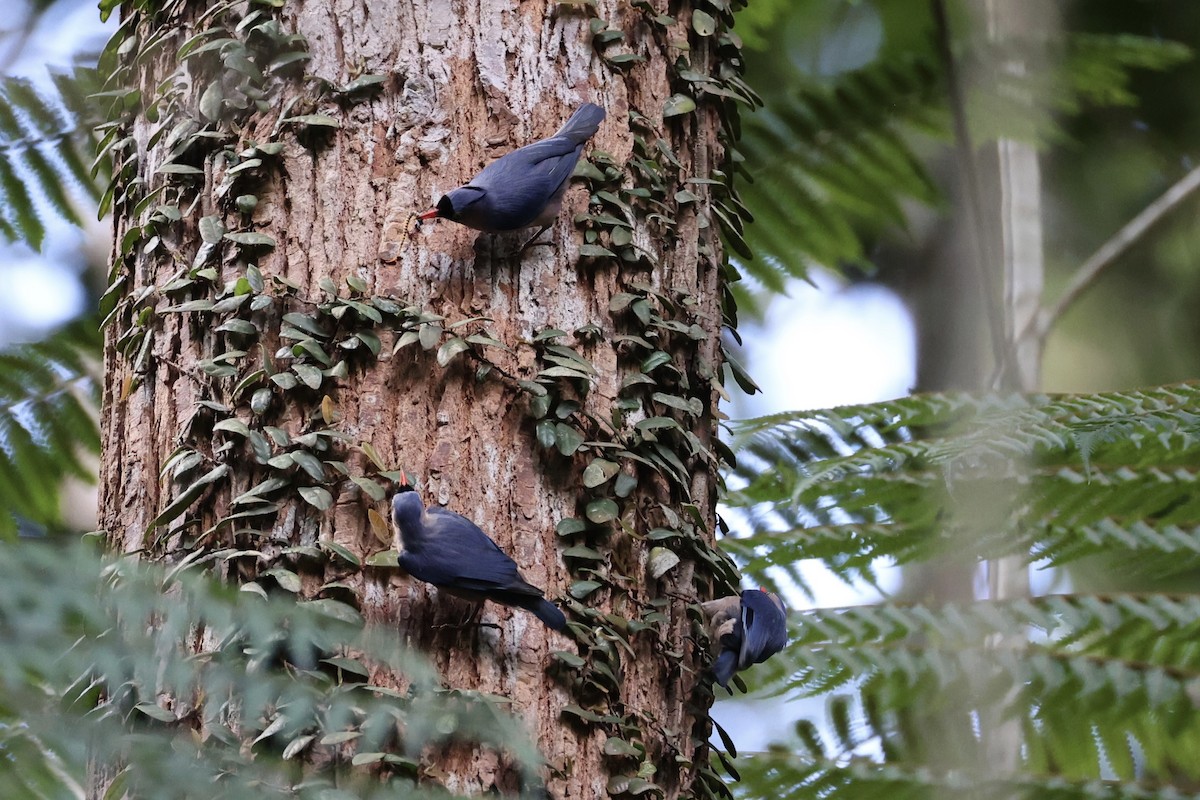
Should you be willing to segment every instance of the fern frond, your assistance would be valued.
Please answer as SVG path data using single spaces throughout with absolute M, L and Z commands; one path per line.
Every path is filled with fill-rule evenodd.
M 1124 571 L 1184 575 L 1200 566 L 1200 388 L 1190 383 L 1100 394 L 1015 397 L 920 396 L 868 406 L 771 417 L 735 427 L 743 446 L 725 503 L 751 525 L 751 535 L 723 542 L 748 575 L 763 581 L 797 572 L 795 561 L 816 558 L 845 580 L 870 579 L 878 562 L 917 563 L 936 553 L 980 561 L 1007 555 L 1059 564 L 1096 556 L 1121 557 Z M 1020 727 L 1022 771 L 1070 783 L 1105 776 L 1179 779 L 1185 787 L 1200 776 L 1190 748 L 1200 746 L 1200 716 L 1194 713 L 1195 688 L 1200 682 L 1200 598 L 1165 595 L 1072 595 L 932 608 L 891 604 L 796 615 L 789 647 L 751 673 L 762 690 L 775 693 L 850 692 L 863 712 L 857 743 L 886 755 L 887 763 L 866 773 L 878 775 L 923 749 L 926 725 L 939 729 L 933 749 L 963 768 L 988 761 L 987 731 L 1005 719 Z M 846 750 L 845 729 L 837 737 Z
M 884 231 L 905 229 L 904 201 L 937 205 L 943 194 L 914 150 L 915 134 L 949 139 L 949 125 L 942 67 L 920 37 L 909 38 L 921 45 L 900 52 L 884 47 L 878 60 L 864 67 L 830 77 L 794 72 L 788 84 L 801 86 L 797 91 L 772 93 L 764 110 L 746 121 L 740 147 L 755 182 L 740 193 L 757 222 L 747 233 L 751 249 L 765 258 L 742 266 L 767 287 L 778 287 L 786 276 L 803 276 L 814 264 L 836 271 L 852 265 L 870 270 L 864 244 Z M 1057 117 L 1079 113 L 1086 106 L 1129 105 L 1137 100 L 1129 88 L 1136 70 L 1167 71 L 1193 56 L 1188 46 L 1156 38 L 1072 33 L 1051 38 L 1041 33 L 1020 42 L 1009 36 L 1002 45 L 976 32 L 972 39 L 955 44 L 963 59 L 980 63 L 972 72 L 985 80 L 973 88 L 969 111 L 971 127 L 978 142 L 1001 136 L 1033 141 L 1051 141 L 1062 136 Z M 752 26 L 783 12 L 776 3 L 745 17 Z M 1019 71 L 995 68 L 1014 59 L 1035 67 Z M 786 46 L 781 42 L 767 44 L 765 31 L 759 31 L 761 49 Z M 929 25 L 908 19 L 908 28 Z
M 842 721 L 837 739 L 845 757 L 863 746 L 874 751 L 882 744 L 889 765 L 923 749 L 921 725 L 955 729 L 953 759 L 963 767 L 986 762 L 987 728 L 979 729 L 977 719 L 1016 719 L 1026 731 L 1025 770 L 1069 779 L 1096 778 L 1108 773 L 1127 779 L 1146 774 L 1144 763 L 1152 759 L 1159 774 L 1196 779 L 1200 774 L 1187 743 L 1200 744 L 1200 719 L 1193 711 L 1194 688 L 1200 677 L 1200 650 L 1195 643 L 1200 627 L 1200 598 L 1190 596 L 1128 595 L 1064 595 L 1033 599 L 932 607 L 890 604 L 804 613 L 792 618 L 791 641 L 782 653 L 753 669 L 752 678 L 764 692 L 816 695 L 839 690 L 851 692 L 864 717 L 852 725 Z M 1130 748 L 1137 748 L 1139 766 L 1130 757 Z
M 56 215 L 76 225 L 82 224 L 82 219 L 67 190 L 70 185 L 90 202 L 98 199 L 99 193 L 86 165 L 94 148 L 91 131 L 101 118 L 98 108 L 85 98 L 97 87 L 93 70 L 77 69 L 72 75 L 53 75 L 54 91 L 36 89 L 28 80 L 11 77 L 0 79 L 0 231 L 6 238 L 23 240 L 36 250 L 41 249 L 46 229 L 45 220 L 48 215 Z
M 825 459 L 829 453 L 852 452 L 890 442 L 902 446 L 917 437 L 936 442 L 936 433 L 960 433 L 971 426 L 979 431 L 978 438 L 996 438 L 1007 451 L 1033 453 L 1042 445 L 1062 446 L 1088 436 L 1092 445 L 1108 443 L 1125 447 L 1141 445 L 1146 439 L 1178 434 L 1192 447 L 1200 448 L 1200 388 L 1196 383 L 1182 383 L 1131 391 L 1081 395 L 973 396 L 962 393 L 916 395 L 876 404 L 780 414 L 738 422 L 732 426 L 736 446 L 752 451 L 759 447 L 761 459 L 812 453 L 807 460 Z M 903 448 L 894 455 L 908 461 Z
M 0 539 L 15 536 L 17 516 L 52 529 L 60 526 L 59 487 L 64 478 L 71 475 L 90 482 L 95 479 L 93 468 L 85 461 L 85 454 L 99 454 L 100 442 L 94 414 L 99 405 L 98 364 L 101 342 L 97 320 L 90 316 L 60 330 L 45 339 L 0 350 L 0 509 Z
M 1181 43 L 1161 38 L 1130 35 L 1109 35 L 1074 33 L 1065 41 L 1065 46 L 1057 56 L 1062 62 L 1061 72 L 1067 91 L 1056 91 L 1045 100 L 1060 111 L 1073 113 L 1086 104 L 1096 106 L 1129 106 L 1137 104 L 1138 98 L 1130 89 L 1134 70 L 1167 71 L 1193 58 L 1193 49 Z
M 1189 671 L 1200 667 L 1200 654 L 1193 645 L 1200 630 L 1200 596 L 1153 594 L 1061 594 L 1034 598 L 946 605 L 936 608 L 920 605 L 887 604 L 807 611 L 793 616 L 789 640 L 792 646 L 815 649 L 834 645 L 850 649 L 911 639 L 942 647 L 977 647 L 984 637 L 1026 635 L 1031 628 L 1054 647 L 1079 653 L 1118 656 L 1124 659 Z
M 298 604 L 289 598 L 262 601 L 187 573 L 173 576 L 129 561 L 102 560 L 83 547 L 26 543 L 0 546 L 0 728 L 6 756 L 0 760 L 0 796 L 71 796 L 72 784 L 85 785 L 89 763 L 125 764 L 120 781 L 132 797 L 182 796 L 179 787 L 204 787 L 205 795 L 260 800 L 265 786 L 292 797 L 318 799 L 337 786 L 343 794 L 366 798 L 427 797 L 414 783 L 422 751 L 445 742 L 475 743 L 506 755 L 532 793 L 540 758 L 520 724 L 489 697 L 442 690 L 435 670 L 388 631 L 346 621 L 357 614 L 346 605 L 335 616 L 324 614 L 319 602 Z M 370 685 L 367 675 L 403 675 L 406 689 Z M 213 643 L 212 651 L 199 658 L 190 649 L 199 640 Z
M 1029 800 L 1195 800 L 1200 794 L 1190 789 L 1150 781 L 1099 779 L 1067 779 L 1051 773 L 999 776 L 993 771 L 939 768 L 913 761 L 877 765 L 864 758 L 850 760 L 814 757 L 774 749 L 768 753 L 751 756 L 738 766 L 746 785 L 763 790 L 741 793 L 744 798 L 794 798 L 798 800 L 904 800 L 934 797 L 962 797 L 974 800 L 1009 800 L 1025 798 Z
M 906 123 L 922 119 L 936 102 L 941 83 L 931 58 L 914 56 L 906 59 L 888 59 L 837 77 L 829 85 L 812 81 L 746 120 L 741 145 L 755 183 L 742 188 L 741 196 L 757 222 L 750 230 L 755 251 L 766 257 L 743 265 L 746 270 L 767 285 L 779 283 L 775 270 L 802 277 L 810 265 L 865 264 L 860 232 L 903 223 L 902 200 L 912 198 L 928 203 L 936 202 L 939 194 L 919 159 L 914 156 L 901 133 Z
M 1118 547 L 1140 552 L 1139 567 L 1179 572 L 1199 565 L 1195 529 L 1200 526 L 1200 386 L 1188 383 L 1131 391 L 1084 395 L 972 398 L 957 394 L 917 396 L 881 404 L 769 417 L 733 426 L 740 457 L 725 503 L 755 531 L 747 539 L 726 544 L 755 577 L 800 558 L 817 558 L 846 578 L 862 577 L 876 559 L 888 557 L 902 563 L 925 557 L 937 548 L 973 552 L 979 559 L 1015 554 L 1062 564 Z M 963 500 L 969 497 L 976 503 L 986 496 L 1008 505 L 985 523 Z

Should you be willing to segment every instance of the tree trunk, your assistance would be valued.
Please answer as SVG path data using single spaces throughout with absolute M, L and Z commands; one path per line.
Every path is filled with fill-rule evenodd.
M 988 387 L 1031 393 L 1040 387 L 1042 344 L 1037 340 L 1036 322 L 1044 287 L 1044 258 L 1039 154 L 1034 143 L 1002 136 L 987 146 L 982 160 L 990 203 L 981 235 L 990 237 L 1003 267 L 1003 311 L 1007 362 L 995 387 Z M 1058 31 L 1057 10 L 1050 4 L 986 0 L 971 7 L 975 18 L 998 55 L 985 60 L 980 68 L 993 74 L 980 76 L 980 82 L 1001 83 L 1006 79 L 1025 78 L 1028 74 L 1047 73 L 1053 67 L 1033 43 Z M 1014 686 L 1005 694 L 1004 703 L 991 706 L 980 715 L 989 769 L 998 774 L 1015 774 L 1020 770 L 1024 735 L 1020 720 L 1007 713 L 1005 706 L 1015 701 L 1020 687 Z M 1009 556 L 988 560 L 988 599 L 1001 602 L 1030 596 L 1029 564 L 1024 556 Z M 1022 489 L 998 489 L 997 507 L 1017 507 L 1027 502 Z M 1003 653 L 1026 644 L 1020 636 L 989 635 L 988 645 Z M 1033 97 L 1018 97 L 1030 116 L 1049 113 L 1036 107 Z M 981 534 L 1004 524 L 1004 517 L 998 514 L 994 519 L 980 522 Z M 1032 462 L 1017 467 L 1032 471 Z
M 976 146 L 967 123 L 968 97 L 986 109 L 1002 98 L 1018 107 L 1025 125 L 1044 111 L 1033 106 L 1033 97 L 1013 96 L 1012 82 L 1048 68 L 1034 44 L 1057 30 L 1057 14 L 1052 5 L 1025 0 L 974 0 L 964 5 L 971 28 L 967 46 L 955 49 L 946 38 L 944 49 L 952 109 L 959 119 L 956 160 L 951 244 L 923 261 L 928 282 L 917 286 L 912 301 L 919 309 L 919 388 L 923 391 L 1035 391 L 1040 373 L 1040 348 L 1033 329 L 1043 285 L 1040 171 L 1035 145 L 1001 135 Z M 1000 531 L 1023 498 L 1020 482 L 957 480 L 951 473 L 943 523 L 963 540 L 957 554 L 905 569 L 905 588 L 909 595 L 928 603 L 969 602 L 982 599 L 977 591 L 978 562 L 975 544 Z M 1022 741 L 1020 723 L 1005 711 L 1016 691 L 1015 686 L 1000 704 L 982 699 L 992 687 L 969 687 L 932 715 L 918 710 L 927 760 L 946 768 L 981 767 L 996 774 L 1011 774 L 1019 766 Z M 987 560 L 987 600 L 1008 600 L 1029 595 L 1029 570 L 1024 556 Z M 986 764 L 969 764 L 975 753 L 956 747 L 976 724 L 986 742 Z M 985 645 L 1002 651 L 1020 642 L 1019 637 L 988 636 Z M 947 2 L 933 0 L 934 13 L 946 21 Z M 976 709 L 977 719 L 964 718 L 967 709 Z
M 107 330 L 101 523 L 115 549 L 170 563 L 224 552 L 223 575 L 254 590 L 345 602 L 371 621 L 396 627 L 435 662 L 446 686 L 507 696 L 548 759 L 547 786 L 552 796 L 590 798 L 656 784 L 665 797 L 708 795 L 713 780 L 707 752 L 709 692 L 699 679 L 706 656 L 688 605 L 736 579 L 715 548 L 715 406 L 721 380 L 722 262 L 713 205 L 725 197 L 725 154 L 717 139 L 726 102 L 679 78 L 686 68 L 723 83 L 738 71 L 724 16 L 664 2 L 588 4 L 486 0 L 472 4 L 347 1 L 336 3 L 287 2 L 271 22 L 267 7 L 179 2 L 155 18 L 133 12 L 123 74 L 142 91 L 142 104 L 128 115 L 115 197 L 117 306 Z M 481 526 L 549 598 L 570 598 L 568 635 L 551 632 L 529 614 L 487 604 L 480 627 L 459 625 L 470 607 L 396 570 L 386 525 L 392 478 L 400 467 L 416 480 L 424 500 L 462 513 Z M 545 245 L 514 254 L 529 233 L 489 236 L 445 221 L 408 233 L 411 216 L 509 150 L 551 134 L 586 100 L 607 108 L 584 182 L 575 181 Z M 425 757 L 422 780 L 468 794 L 518 789 L 515 771 L 499 755 L 454 747 Z M 607 747 L 610 736 L 645 750 Z M 371 676 L 374 684 L 398 685 L 397 676 Z

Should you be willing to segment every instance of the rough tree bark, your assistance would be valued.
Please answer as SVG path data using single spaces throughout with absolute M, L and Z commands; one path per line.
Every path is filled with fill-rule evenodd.
M 711 204 L 724 159 L 718 103 L 681 82 L 679 68 L 716 76 L 727 4 L 650 3 L 483 0 L 472 3 L 290 0 L 276 13 L 255 5 L 175 2 L 153 15 L 127 8 L 128 68 L 143 101 L 130 115 L 115 198 L 117 306 L 107 331 L 101 521 L 114 549 L 173 564 L 222 547 L 252 548 L 260 555 L 225 560 L 225 577 L 277 592 L 266 571 L 281 566 L 300 577 L 299 597 L 343 599 L 370 620 L 400 627 L 408 642 L 434 658 L 446 685 L 508 696 L 548 758 L 547 787 L 554 797 L 594 798 L 629 786 L 609 781 L 638 767 L 603 754 L 608 736 L 636 740 L 664 797 L 703 795 L 709 696 L 697 683 L 704 661 L 688 602 L 712 594 L 714 566 L 695 555 L 711 550 L 715 510 L 715 407 L 720 380 L 721 254 Z M 388 508 L 341 473 L 386 487 L 385 471 L 401 467 L 418 480 L 424 498 L 468 515 L 511 554 L 528 580 L 559 599 L 582 577 L 600 587 L 575 586 L 574 638 L 548 631 L 530 615 L 489 604 L 481 619 L 495 627 L 458 628 L 466 606 L 385 566 L 356 566 L 387 547 L 368 515 Z M 503 153 L 553 132 L 584 100 L 602 104 L 609 115 L 589 147 L 604 151 L 589 188 L 577 180 L 547 245 L 513 257 L 522 236 L 488 236 L 445 222 L 407 234 L 408 217 Z M 470 794 L 519 788 L 502 755 L 453 748 L 424 763 L 424 779 Z M 315 304 L 330 300 L 326 278 L 343 298 L 390 298 L 409 314 L 392 315 L 342 347 L 339 320 L 314 315 Z M 591 692 L 586 677 L 606 639 L 619 663 L 618 688 Z M 542 373 L 563 362 L 545 344 L 571 347 L 596 370 L 590 381 Z M 648 572 L 650 551 L 663 543 L 683 560 L 657 579 Z M 220 44 L 197 56 L 198 46 L 225 36 L 245 44 L 249 69 Z M 248 34 L 271 15 L 296 42 Z M 633 722 L 629 728 L 562 713 L 568 706 Z M 306 332 L 332 363 L 293 349 Z M 679 429 L 655 436 L 646 418 L 674 419 Z M 643 539 L 655 527 L 683 531 L 680 538 Z M 179 61 L 190 36 L 219 28 Z M 583 488 L 583 471 L 601 455 L 617 468 L 600 465 Z M 296 546 L 319 549 L 324 560 L 295 556 Z M 380 340 L 379 358 L 364 357 L 372 334 Z M 311 58 L 290 63 L 286 52 L 306 50 Z M 585 228 L 597 233 L 581 256 Z

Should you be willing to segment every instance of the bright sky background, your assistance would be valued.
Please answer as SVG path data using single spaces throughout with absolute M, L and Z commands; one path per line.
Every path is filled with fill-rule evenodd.
M 916 355 L 915 334 L 909 312 L 895 293 L 882 286 L 870 284 L 849 285 L 827 272 L 814 272 L 810 277 L 815 286 L 796 279 L 787 285 L 787 295 L 773 300 L 761 325 L 744 322 L 738 327 L 746 343 L 747 367 L 763 392 L 750 397 L 737 397 L 729 414 L 738 418 L 883 400 L 907 395 L 915 381 Z M 789 739 L 796 719 L 821 715 L 825 699 L 791 700 L 786 698 L 746 699 L 735 696 L 714 706 L 713 717 L 728 730 L 741 751 L 763 751 L 770 742 Z M 849 586 L 815 561 L 802 565 L 801 573 L 818 598 L 815 604 L 796 591 L 785 598 L 791 610 L 852 605 L 876 601 L 881 596 L 868 586 Z M 894 588 L 893 574 L 884 568 L 878 573 L 884 589 Z
M 57 222 L 48 230 L 46 251 L 39 255 L 23 245 L 0 245 L 0 258 L 4 262 L 0 269 L 0 344 L 15 339 L 28 339 L 79 315 L 87 296 L 78 278 L 83 265 L 79 250 L 83 237 L 79 229 Z
M 94 235 L 100 223 L 94 223 L 88 234 L 63 222 L 52 212 L 41 215 L 48 229 L 42 254 L 38 254 L 26 246 L 0 243 L 0 345 L 11 340 L 37 338 L 42 332 L 77 316 L 87 298 L 78 276 L 86 264 L 82 249 L 85 235 Z M 78 0 L 61 0 L 41 17 L 41 23 L 24 43 L 19 55 L 7 70 L 8 75 L 29 78 L 39 89 L 50 87 L 49 70 L 68 70 L 81 53 L 99 52 L 117 26 L 115 14 L 106 24 L 100 24 L 95 3 Z M 24 24 L 24 13 L 17 13 L 21 6 L 9 7 L 10 0 L 0 0 L 7 13 L 0 23 L 8 31 Z M 6 37 L 4 47 L 0 47 L 0 58 L 10 58 Z M 94 217 L 94 212 L 84 212 L 85 217 Z
M 44 73 L 46 66 L 69 67 L 81 53 L 99 53 L 117 27 L 117 15 L 113 14 L 105 24 L 100 22 L 96 2 L 85 2 L 81 0 L 61 0 L 44 13 L 37 28 L 24 44 L 20 55 L 7 74 L 34 76 Z M 19 19 L 5 16 L 2 23 L 6 31 L 24 24 L 24 13 Z M 17 11 L 10 4 L 11 0 L 5 0 L 5 11 Z
M 822 270 L 811 274 L 814 285 L 795 279 L 787 285 L 787 296 L 772 301 L 763 325 L 744 322 L 738 327 L 750 350 L 750 372 L 764 391 L 735 403 L 738 413 L 744 416 L 862 403 L 905 396 L 915 381 L 915 337 L 909 313 L 900 299 L 890 289 L 874 284 L 850 285 Z

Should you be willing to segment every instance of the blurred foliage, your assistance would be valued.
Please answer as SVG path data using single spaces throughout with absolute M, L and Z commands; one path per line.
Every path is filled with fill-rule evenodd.
M 427 748 L 484 746 L 504 755 L 525 775 L 524 795 L 537 796 L 540 758 L 517 720 L 491 696 L 442 689 L 435 669 L 403 646 L 391 628 L 364 626 L 355 609 L 330 599 L 297 603 L 285 592 L 283 599 L 259 598 L 198 577 L 186 561 L 165 572 L 124 559 L 99 559 L 86 545 L 0 544 L 0 722 L 0 796 L 7 798 L 73 798 L 87 782 L 89 762 L 123 767 L 107 797 L 306 798 L 410 798 L 447 796 L 417 787 L 421 754 Z M 228 550 L 205 555 L 207 563 L 253 558 L 253 554 Z M 403 675 L 401 687 L 372 685 L 375 675 Z M 209 643 L 202 657 L 193 652 L 197 640 Z
M 942 557 L 968 566 L 1009 555 L 1047 568 L 1103 556 L 1146 583 L 1142 594 L 1081 593 L 950 605 L 907 605 L 895 602 L 794 615 L 789 647 L 752 673 L 760 689 L 773 694 L 830 695 L 825 719 L 798 722 L 794 748 L 753 757 L 743 771 L 742 796 L 810 798 L 963 790 L 971 797 L 1176 797 L 1196 791 L 1200 768 L 1193 754 L 1200 741 L 1196 696 L 1200 688 L 1200 602 L 1191 591 L 1200 566 L 1200 385 L 1184 384 L 1105 394 L 1012 396 L 919 395 L 885 403 L 768 417 L 737 424 L 740 461 L 725 503 L 749 522 L 754 534 L 723 542 L 752 580 L 766 586 L 803 581 L 796 562 L 815 557 L 845 580 L 871 580 L 879 563 L 920 564 Z M 1019 728 L 1019 762 L 1011 773 L 995 760 L 993 745 L 1005 721 Z
M 975 80 L 970 100 L 971 126 L 976 139 L 1000 133 L 1038 139 L 1042 146 L 1044 237 L 1048 294 L 1053 296 L 1086 258 L 1137 213 L 1200 162 L 1200 98 L 1188 89 L 1200 80 L 1200 62 L 1186 50 L 1200 39 L 1200 4 L 1160 0 L 1064 0 L 1056 4 L 1065 34 L 1040 36 L 1018 48 L 1041 68 L 1021 79 L 971 69 L 1004 53 L 970 35 L 953 48 Z M 812 225 L 792 210 L 786 154 L 799 149 L 803 159 L 825 161 L 832 142 L 791 133 L 779 117 L 821 86 L 828 93 L 860 71 L 871 72 L 906 59 L 929 66 L 939 88 L 942 79 L 927 2 L 895 0 L 759 0 L 739 14 L 739 31 L 748 44 L 748 79 L 765 100 L 765 112 L 745 124 L 745 169 L 757 182 L 740 193 L 758 221 L 746 237 L 762 262 L 741 265 L 769 286 L 817 266 L 844 272 L 850 280 L 878 280 L 895 288 L 916 306 L 937 301 L 928 262 L 963 220 L 939 199 L 925 208 L 918 183 L 898 180 L 877 194 L 858 194 L 847 220 L 859 238 L 855 243 L 836 227 L 818 237 L 812 247 L 796 234 Z M 1044 367 L 1047 388 L 1081 391 L 1180 380 L 1200 372 L 1200 273 L 1194 267 L 1200 247 L 1200 230 L 1193 222 L 1200 200 L 1190 199 L 1136 246 L 1066 315 L 1049 340 Z M 941 197 L 954 186 L 956 164 L 951 154 L 943 90 L 935 88 L 929 114 L 911 123 L 911 94 L 903 94 L 874 113 L 884 117 L 893 101 L 898 113 L 885 124 L 899 134 Z M 748 314 L 771 300 L 772 294 L 751 297 L 743 284 L 739 301 Z M 953 27 L 960 34 L 969 31 L 963 2 L 950 2 Z M 840 193 L 829 192 L 816 213 L 819 220 L 841 203 Z M 818 179 L 803 176 L 797 197 L 811 196 Z M 907 214 L 904 226 L 891 220 L 897 201 Z M 840 241 L 846 244 L 835 259 L 822 254 Z M 924 123 L 941 119 L 941 131 Z
M 751 581 L 772 588 L 806 587 L 798 562 L 813 558 L 848 582 L 875 583 L 879 567 L 932 565 L 982 578 L 1004 556 L 1046 568 L 1070 566 L 1075 594 L 944 604 L 922 586 L 907 587 L 908 601 L 794 614 L 789 648 L 746 674 L 762 694 L 826 699 L 824 714 L 797 722 L 787 742 L 737 760 L 744 798 L 994 797 L 1129 798 L 1192 796 L 1200 788 L 1197 646 L 1200 610 L 1192 593 L 1200 567 L 1200 387 L 1174 384 L 1124 392 L 1031 396 L 925 395 L 877 404 L 780 415 L 733 424 L 738 459 L 724 502 L 751 533 L 722 541 Z M 740 147 L 755 184 L 741 192 L 756 221 L 745 237 L 762 262 L 742 265 L 771 293 L 815 266 L 910 286 L 933 239 L 949 235 L 942 198 L 953 180 L 947 95 L 927 3 L 759 0 L 739 16 L 739 30 L 750 48 L 748 78 L 764 99 L 764 112 L 746 122 Z M 1200 69 L 1187 46 L 1200 30 L 1200 5 L 1154 2 L 1062 2 L 1063 33 L 1003 45 L 1037 68 L 1021 75 L 976 68 L 1004 62 L 1007 52 L 969 32 L 963 3 L 951 3 L 955 54 L 965 73 L 976 69 L 968 98 L 969 130 L 978 143 L 1001 134 L 1038 143 L 1044 170 L 1045 247 L 1052 290 L 1113 232 L 1194 166 L 1200 114 L 1193 86 Z M 1095 292 L 1105 306 L 1089 320 L 1074 313 L 1073 382 L 1095 387 L 1187 378 L 1199 368 L 1194 200 L 1138 246 Z M 1080 374 L 1082 363 L 1106 369 Z
M 91 315 L 68 325 L 44 340 L 0 349 L 0 540 L 16 536 L 18 520 L 23 518 L 53 532 L 61 529 L 60 486 L 68 475 L 94 483 L 94 466 L 83 456 L 100 454 L 100 440 L 94 415 L 100 401 L 100 383 L 97 377 L 101 339 L 97 318 Z
M 87 98 L 98 88 L 94 70 L 80 68 L 69 74 L 52 74 L 53 92 L 36 86 L 26 78 L 0 77 L 0 235 L 6 239 L 23 241 L 36 251 L 42 248 L 46 231 L 44 216 L 54 214 L 75 225 L 83 225 L 81 213 L 85 207 L 71 200 L 70 189 L 93 208 L 100 196 L 88 165 L 94 145 L 90 129 L 102 119 L 98 105 Z
M 1136 105 L 1090 108 L 1062 121 L 1066 142 L 1045 159 L 1044 176 L 1047 208 L 1047 280 L 1052 290 L 1061 285 L 1106 238 L 1200 162 L 1200 97 L 1187 89 L 1200 81 L 1200 59 L 1193 59 L 1172 69 L 1167 78 L 1150 72 L 1133 72 L 1127 89 L 1139 99 Z M 1200 200 L 1193 197 L 1122 258 L 1120 263 L 1067 314 L 1049 343 L 1045 361 L 1048 388 L 1084 391 L 1149 383 L 1167 383 L 1200 374 L 1200 297 L 1200 228 L 1194 223 Z M 1200 4 L 1155 0 L 1134 4 L 1109 0 L 1071 3 L 1063 21 L 1073 29 L 1096 34 L 1128 33 L 1148 37 L 1165 37 L 1194 44 L 1200 40 Z
M 780 574 L 803 586 L 795 559 L 819 558 L 846 581 L 872 580 L 871 566 L 884 556 L 905 563 L 967 548 L 982 559 L 1021 554 L 1056 565 L 1119 549 L 1136 569 L 1160 575 L 1200 568 L 1200 471 L 1200 385 L 1180 384 L 1135 391 L 1081 395 L 1014 395 L 1006 397 L 947 394 L 918 395 L 878 404 L 776 415 L 735 424 L 740 463 L 733 476 L 743 487 L 727 492 L 726 502 L 746 515 L 756 534 L 724 543 L 754 580 L 774 587 Z
M 353 608 L 330 598 L 304 602 L 255 596 L 197 578 L 191 568 L 225 567 L 256 553 L 227 550 L 186 559 L 167 571 L 142 567 L 129 560 L 102 560 L 81 544 L 0 542 L 0 797 L 82 797 L 96 765 L 121 770 L 105 797 L 342 798 L 447 796 L 420 786 L 422 755 L 435 748 L 491 748 L 520 773 L 522 796 L 540 796 L 540 756 L 502 699 L 442 688 L 435 669 L 405 650 L 392 630 L 366 626 Z M 95 480 L 84 456 L 100 452 L 94 412 L 99 403 L 100 324 L 94 312 L 40 340 L 0 348 L 0 540 L 11 539 L 28 523 L 51 533 L 60 530 L 60 485 L 66 476 Z M 12 77 L 0 78 L 0 236 L 40 251 L 53 215 L 75 225 L 100 199 L 88 167 L 95 141 L 90 130 L 102 119 L 93 70 L 79 69 L 43 84 Z M 40 1 L 28 5 L 18 27 L 5 32 L 5 63 L 11 63 L 54 4 Z M 272 575 L 281 586 L 299 586 L 300 576 L 278 567 Z M 400 685 L 372 686 L 372 676 L 399 676 Z
M 68 476 L 94 482 L 94 467 L 85 456 L 99 454 L 99 438 L 95 417 L 100 392 L 97 374 L 102 342 L 95 313 L 90 313 L 34 342 L 0 342 L 0 540 L 14 537 L 20 524 L 38 532 L 57 533 L 63 531 L 60 488 Z M 92 173 L 95 145 L 92 129 L 104 118 L 104 103 L 94 96 L 99 86 L 95 70 L 81 66 L 69 71 L 49 71 L 47 79 L 35 82 L 26 77 L 0 76 L 0 239 L 41 252 L 47 243 L 47 231 L 53 219 L 82 227 L 86 216 L 94 216 L 100 193 Z M 27 48 L 37 48 L 37 33 L 50 14 L 65 14 L 67 4 L 39 0 L 13 6 L 6 30 L 0 36 L 0 49 L 5 67 L 19 60 Z
M 936 34 L 928 3 L 759 0 L 739 15 L 739 30 L 747 41 L 748 77 L 764 99 L 764 109 L 745 120 L 740 148 L 753 183 L 740 191 L 756 222 L 748 237 L 758 258 L 741 266 L 771 291 L 780 292 L 787 277 L 803 277 L 814 267 L 872 273 L 876 270 L 869 250 L 879 238 L 906 228 L 911 200 L 937 208 L 945 193 L 930 167 L 949 146 L 952 133 L 943 65 L 937 55 Z M 962 70 L 983 76 L 968 98 L 971 133 L 977 142 L 1001 135 L 1050 145 L 1070 139 L 1063 121 L 1090 108 L 1135 104 L 1138 95 L 1131 89 L 1138 70 L 1170 70 L 1191 58 L 1191 49 L 1180 43 L 1126 33 L 1071 32 L 1000 44 L 966 32 L 953 45 Z M 987 68 L 1015 57 L 1044 67 L 1019 73 Z M 972 30 L 964 21 L 956 29 Z

